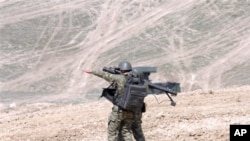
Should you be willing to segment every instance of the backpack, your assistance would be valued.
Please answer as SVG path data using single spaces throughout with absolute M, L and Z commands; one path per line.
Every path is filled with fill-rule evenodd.
M 145 106 L 144 99 L 147 95 L 147 89 L 141 82 L 140 84 L 138 79 L 131 76 L 130 75 L 125 85 L 124 93 L 119 97 L 116 97 L 115 95 L 116 89 L 113 85 L 115 84 L 111 84 L 108 88 L 105 88 L 104 87 L 101 98 L 103 96 L 113 103 L 114 104 L 125 110 L 131 111 L 137 113 L 141 112 L 145 112 Z

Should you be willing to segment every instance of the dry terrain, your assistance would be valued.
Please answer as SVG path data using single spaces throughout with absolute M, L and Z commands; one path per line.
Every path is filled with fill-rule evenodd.
M 157 73 L 152 74 L 150 79 L 156 82 L 174 81 L 181 83 L 182 93 L 173 99 L 178 103 L 175 107 L 171 107 L 166 95 L 157 95 L 158 103 L 155 97 L 151 95 L 146 98 L 147 112 L 143 114 L 143 128 L 147 141 L 180 141 L 229 140 L 229 124 L 250 124 L 250 114 L 249 110 L 250 104 L 250 47 L 250 0 L 224 0 L 220 1 L 212 0 L 112 0 L 23 0 L 0 0 L 0 141 L 52 141 L 57 140 L 62 141 L 67 140 L 78 141 L 101 141 L 106 140 L 107 132 L 107 119 L 113 105 L 104 99 L 97 100 L 102 87 L 106 85 L 104 80 L 90 75 L 83 75 L 82 69 L 101 69 L 105 66 L 115 66 L 122 60 L 128 60 L 135 66 L 148 66 L 157 67 Z
M 230 88 L 224 89 L 203 91 L 205 90 L 197 90 L 192 92 L 180 93 L 177 97 L 173 97 L 178 104 L 174 107 L 170 106 L 165 95 L 156 96 L 157 100 L 151 95 L 146 98 L 147 107 L 147 111 L 143 116 L 143 128 L 147 141 L 185 141 L 196 140 L 201 141 L 206 140 L 217 141 L 229 140 L 229 124 L 250 124 L 250 114 L 249 110 L 250 104 L 250 86 L 243 86 L 241 87 Z M 71 105 L 73 104 L 60 104 L 58 105 L 46 103 L 29 104 L 12 108 L 2 109 L 0 119 L 0 141 L 21 141 L 25 140 L 36 141 L 68 140 L 77 141 L 102 141 L 106 139 L 107 118 L 112 106 L 107 100 L 101 99 L 93 102 Z

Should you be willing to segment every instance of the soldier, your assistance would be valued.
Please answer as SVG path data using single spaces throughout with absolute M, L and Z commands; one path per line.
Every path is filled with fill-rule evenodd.
M 131 130 L 133 131 L 133 134 L 137 141 L 142 141 L 144 140 L 144 136 L 142 132 L 141 125 L 141 113 L 136 113 L 122 109 L 116 105 L 113 105 L 111 114 L 110 114 L 108 122 L 108 141 L 117 141 L 119 132 L 120 132 L 121 137 L 126 141 L 132 141 Z M 102 78 L 111 83 L 115 82 L 117 89 L 115 96 L 120 97 L 124 92 L 124 86 L 128 79 L 128 72 L 132 71 L 132 66 L 129 62 L 125 61 L 123 61 L 119 63 L 118 68 L 120 69 L 121 75 L 117 75 L 108 73 L 101 71 L 96 71 L 82 70 L 87 73 L 93 74 L 101 78 Z
M 135 119 L 132 124 L 131 127 L 133 134 L 134 137 L 136 141 L 145 141 L 145 139 L 142 129 L 141 125 L 142 123 L 141 117 L 142 119 L 142 113 L 146 111 L 146 105 L 147 104 L 143 103 L 143 107 L 141 112 L 137 114 L 140 115 L 136 118 Z M 133 69 L 132 71 L 133 75 L 138 75 L 136 76 L 140 79 L 142 79 L 142 75 L 137 69 Z

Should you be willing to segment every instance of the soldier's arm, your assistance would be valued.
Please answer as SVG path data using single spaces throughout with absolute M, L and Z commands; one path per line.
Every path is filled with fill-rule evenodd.
M 118 75 L 112 74 L 106 72 L 100 71 L 92 71 L 92 74 L 99 77 L 104 79 L 109 82 L 118 81 L 119 81 Z

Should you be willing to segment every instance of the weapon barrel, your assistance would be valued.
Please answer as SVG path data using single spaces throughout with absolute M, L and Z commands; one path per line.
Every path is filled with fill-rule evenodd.
M 113 74 L 120 74 L 119 70 L 118 69 L 109 67 L 110 68 L 106 67 L 103 67 L 103 71 L 106 72 Z
M 172 90 L 168 88 L 167 88 L 157 85 L 154 84 L 149 81 L 145 81 L 144 79 L 144 83 L 146 83 L 149 87 L 163 91 L 167 93 L 169 93 L 176 96 L 177 94 L 177 92 L 175 92 Z

